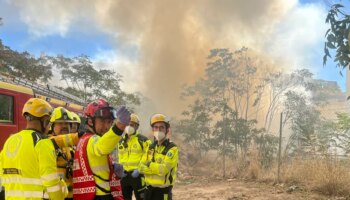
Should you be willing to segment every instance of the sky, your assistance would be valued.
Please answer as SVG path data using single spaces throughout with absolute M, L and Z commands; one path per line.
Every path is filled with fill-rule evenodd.
M 345 91 L 345 77 L 340 76 L 339 71 L 332 62 L 328 62 L 326 66 L 322 65 L 324 38 L 327 27 L 325 20 L 330 0 L 229 0 L 213 1 L 207 0 L 179 1 L 168 1 L 156 0 L 151 2 L 139 1 L 103 0 L 105 1 L 81 0 L 74 1 L 66 0 L 0 0 L 0 15 L 3 19 L 3 24 L 0 28 L 0 38 L 4 44 L 18 51 L 27 51 L 37 56 L 42 53 L 53 55 L 77 56 L 83 54 L 90 56 L 92 60 L 123 75 L 122 89 L 131 92 L 141 92 L 153 99 L 159 99 L 160 105 L 167 106 L 172 99 L 178 98 L 181 88 L 185 84 L 190 84 L 204 73 L 205 59 L 211 48 L 229 48 L 233 50 L 246 46 L 256 53 L 281 66 L 281 70 L 286 71 L 301 68 L 308 68 L 313 72 L 316 78 L 327 80 L 336 81 L 342 90 Z

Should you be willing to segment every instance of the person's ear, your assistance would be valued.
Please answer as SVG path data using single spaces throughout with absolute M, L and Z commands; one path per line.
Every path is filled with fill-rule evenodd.
M 88 118 L 87 124 L 90 126 L 93 126 L 93 122 L 91 118 Z

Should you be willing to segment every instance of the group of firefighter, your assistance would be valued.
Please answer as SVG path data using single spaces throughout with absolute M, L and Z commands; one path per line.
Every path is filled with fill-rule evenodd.
M 136 200 L 172 200 L 172 190 L 176 177 L 178 161 L 178 148 L 169 138 L 170 124 L 167 116 L 160 114 L 153 115 L 150 120 L 153 136 L 152 141 L 138 132 L 140 121 L 136 114 L 132 114 L 124 105 L 116 109 L 110 106 L 106 100 L 99 99 L 89 103 L 85 109 L 83 119 L 75 113 L 61 107 L 53 108 L 46 101 L 36 98 L 31 98 L 25 103 L 22 113 L 27 122 L 26 129 L 10 136 L 6 141 L 0 155 L 0 172 L 1 182 L 5 192 L 5 199 L 50 199 L 59 200 L 66 199 L 89 200 L 131 200 L 134 193 Z

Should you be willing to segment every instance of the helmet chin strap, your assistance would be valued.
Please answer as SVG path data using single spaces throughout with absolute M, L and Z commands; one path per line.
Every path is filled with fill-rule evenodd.
M 96 134 L 97 134 L 95 126 L 95 118 L 93 118 L 95 117 L 91 118 L 92 122 L 92 126 L 89 125 L 89 127 L 91 127 L 95 135 Z
M 98 133 L 97 133 L 95 125 L 95 118 L 91 118 L 92 122 L 92 126 L 91 127 L 88 123 L 88 126 L 92 129 L 93 133 L 98 135 L 101 136 L 103 135 Z
M 41 131 L 41 133 L 45 134 L 46 126 L 45 128 L 44 123 L 42 119 L 38 120 L 40 121 Z

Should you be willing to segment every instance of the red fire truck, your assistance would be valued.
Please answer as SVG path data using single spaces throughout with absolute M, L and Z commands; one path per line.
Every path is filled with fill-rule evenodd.
M 0 74 L 0 149 L 2 149 L 4 143 L 9 135 L 17 132 L 25 128 L 26 122 L 22 114 L 22 109 L 24 104 L 29 98 L 34 97 L 40 98 L 45 100 L 50 103 L 54 107 L 62 106 L 66 108 L 71 111 L 78 113 L 80 115 L 82 115 L 85 103 L 84 101 L 76 97 L 54 87 L 47 85 L 46 86 L 23 80 L 23 79 L 18 78 L 4 74 Z

